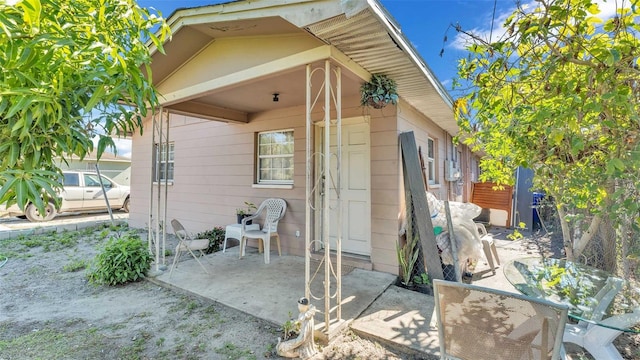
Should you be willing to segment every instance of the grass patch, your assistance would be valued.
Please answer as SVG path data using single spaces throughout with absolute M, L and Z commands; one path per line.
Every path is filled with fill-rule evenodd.
M 63 271 L 68 272 L 76 272 L 84 269 L 87 268 L 88 264 L 89 263 L 85 260 L 79 259 L 72 259 L 71 261 L 63 266 Z
M 119 350 L 119 358 L 127 360 L 138 360 L 143 358 L 142 355 L 144 351 L 147 341 L 153 336 L 150 332 L 142 331 L 139 335 L 132 339 L 132 345 L 124 347 Z
M 81 239 L 88 242 L 95 240 L 101 240 L 110 234 L 128 231 L 128 224 L 121 224 L 116 226 L 104 225 L 99 225 L 78 230 L 70 231 L 66 230 L 61 232 L 51 231 L 40 234 L 22 234 L 15 237 L 0 241 L 0 260 L 7 258 L 27 258 L 33 256 L 33 251 L 40 250 L 46 252 L 54 252 L 69 249 L 75 249 Z M 95 235 L 98 229 L 104 229 L 101 231 Z
M 187 296 L 182 296 L 179 301 L 174 304 L 170 307 L 169 312 L 174 313 L 180 311 L 184 311 L 185 315 L 190 315 L 203 306 L 200 303 Z
M 249 350 L 240 348 L 230 342 L 226 342 L 222 347 L 215 349 L 215 352 L 221 355 L 224 355 L 225 359 L 232 360 L 237 360 L 242 359 L 253 360 L 257 359 L 255 354 L 254 354 Z
M 57 359 L 68 358 L 69 354 L 77 353 L 90 354 L 94 354 L 93 358 L 99 358 L 104 356 L 102 350 L 108 351 L 108 344 L 104 341 L 106 339 L 94 329 L 88 329 L 67 333 L 52 329 L 36 330 L 18 337 L 6 340 L 0 340 L 0 353 L 2 357 L 8 359 L 17 358 Z
M 215 308 L 214 305 L 210 305 L 205 308 L 201 311 L 202 317 L 205 320 L 211 320 L 218 324 L 223 324 L 225 321 L 219 313 Z

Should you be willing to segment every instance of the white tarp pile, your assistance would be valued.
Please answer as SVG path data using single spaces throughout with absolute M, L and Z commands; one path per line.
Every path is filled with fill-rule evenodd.
M 484 257 L 483 247 L 478 230 L 477 226 L 473 219 L 480 215 L 482 209 L 478 206 L 472 203 L 453 202 L 449 201 L 449 206 L 453 230 L 455 237 L 458 254 L 458 260 L 460 264 L 460 268 L 465 271 L 469 263 L 475 263 L 479 258 Z M 454 263 L 450 243 L 444 201 L 437 199 L 432 193 L 426 192 L 433 228 L 442 227 L 442 233 L 438 234 L 436 238 L 443 264 L 451 265 Z

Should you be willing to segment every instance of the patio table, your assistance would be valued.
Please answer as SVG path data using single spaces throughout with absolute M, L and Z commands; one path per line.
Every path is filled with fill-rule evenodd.
M 563 341 L 578 344 L 591 353 L 595 359 L 623 359 L 611 342 L 623 332 L 640 333 L 640 290 L 635 284 L 602 270 L 565 260 L 548 258 L 526 258 L 513 260 L 504 266 L 505 277 L 517 290 L 526 295 L 569 305 L 569 320 L 566 326 Z
M 237 239 L 240 242 L 242 234 L 241 224 L 230 224 L 225 227 L 225 236 L 223 244 L 223 253 L 226 252 L 227 242 L 229 238 Z M 246 226 L 246 230 L 260 230 L 260 224 L 251 224 Z

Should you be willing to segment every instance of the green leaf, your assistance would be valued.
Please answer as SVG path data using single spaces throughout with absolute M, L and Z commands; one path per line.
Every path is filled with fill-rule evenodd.
M 585 147 L 583 139 L 575 137 L 571 139 L 571 150 L 573 154 L 576 154 L 585 149 L 583 148 Z
M 8 201 L 7 197 L 8 193 L 14 189 L 15 188 L 14 184 L 18 181 L 15 177 L 11 176 L 10 175 L 4 185 L 0 188 L 0 203 L 4 203 Z
M 606 164 L 606 174 L 610 175 L 612 176 L 625 169 L 625 166 L 621 159 L 615 158 L 614 159 L 610 159 Z
M 609 49 L 609 54 L 610 52 L 611 57 L 613 60 L 613 62 L 619 62 L 621 59 L 621 54 L 619 50 L 615 49 Z
M 18 206 L 22 209 L 24 209 L 26 203 L 28 198 L 28 190 L 26 182 L 24 179 L 18 179 L 16 185 L 15 189 L 16 191 L 16 198 Z
M 9 159 L 9 166 L 13 167 L 16 164 L 20 154 L 20 144 L 16 143 L 12 143 L 11 146 L 11 151 Z
M 593 3 L 588 6 L 586 10 L 591 14 L 593 15 L 601 13 L 600 12 L 599 6 L 595 3 Z

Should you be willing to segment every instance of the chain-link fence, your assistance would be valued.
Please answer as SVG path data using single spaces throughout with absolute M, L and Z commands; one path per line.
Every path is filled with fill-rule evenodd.
M 614 272 L 626 278 L 640 279 L 640 239 L 638 232 L 632 224 L 618 221 L 617 225 L 604 215 L 597 229 L 583 251 L 574 261 L 598 268 Z M 556 247 L 561 249 L 561 253 L 552 253 L 557 257 L 567 257 L 564 251 L 563 236 L 561 226 L 561 220 L 557 212 L 555 204 L 551 198 L 545 197 L 535 208 L 540 221 L 540 227 L 534 235 L 534 240 L 545 237 L 549 242 L 554 243 Z M 575 241 L 583 235 L 593 217 L 586 214 L 581 214 L 576 210 L 566 221 L 570 220 L 569 225 L 570 238 Z M 555 247 L 548 244 L 538 246 Z M 547 252 L 551 250 L 547 248 Z

